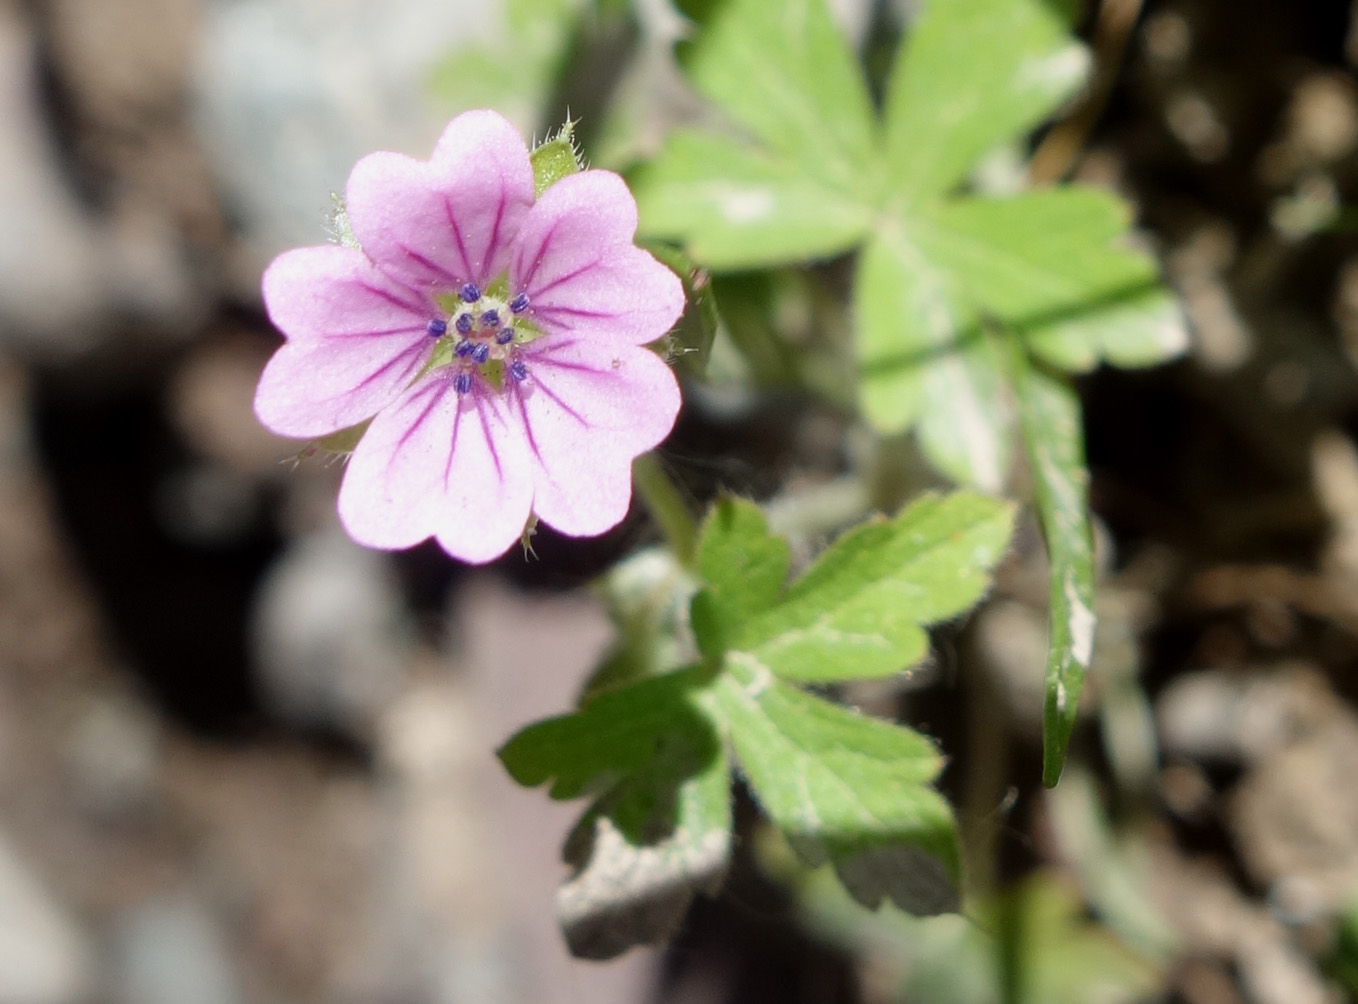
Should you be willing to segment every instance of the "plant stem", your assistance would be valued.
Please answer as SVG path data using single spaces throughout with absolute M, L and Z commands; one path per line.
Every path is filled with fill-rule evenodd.
M 671 549 L 682 564 L 689 567 L 694 559 L 697 535 L 696 523 L 683 495 L 665 471 L 658 457 L 653 452 L 637 457 L 633 464 L 633 482 L 637 493 L 662 531 Z

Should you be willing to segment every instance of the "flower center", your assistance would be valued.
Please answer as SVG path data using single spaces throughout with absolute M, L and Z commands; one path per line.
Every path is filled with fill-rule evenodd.
M 485 290 L 469 282 L 454 295 L 436 295 L 435 300 L 446 313 L 428 320 L 426 331 L 437 342 L 426 370 L 440 369 L 450 374 L 456 391 L 461 395 L 470 392 L 479 379 L 494 390 L 502 390 L 507 379 L 519 384 L 528 378 L 529 371 L 520 348 L 541 334 L 528 319 L 531 304 L 528 295 L 522 291 L 509 297 L 503 278 Z

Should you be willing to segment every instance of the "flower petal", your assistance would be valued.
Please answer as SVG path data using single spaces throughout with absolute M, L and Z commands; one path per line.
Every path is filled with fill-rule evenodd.
M 530 316 L 546 332 L 589 332 L 643 345 L 664 335 L 679 317 L 685 304 L 680 279 L 650 255 L 632 245 L 637 222 L 636 203 L 621 178 L 611 172 L 591 170 L 564 178 L 546 191 L 525 219 L 509 266 L 511 292 L 526 292 L 531 300 Z
M 276 258 L 263 275 L 263 295 L 270 318 L 288 339 L 266 366 L 256 392 L 255 409 L 261 423 L 278 434 L 302 438 L 325 435 L 366 420 L 397 395 L 417 373 L 430 347 L 424 329 L 433 309 L 421 296 L 393 282 L 356 249 L 326 246 L 295 249 Z
M 582 338 L 542 339 L 540 350 L 529 355 L 529 377 L 512 396 L 526 435 L 533 474 L 534 510 L 545 523 L 567 535 L 588 536 L 605 532 L 626 517 L 631 493 L 631 460 L 656 445 L 671 431 L 680 406 L 680 392 L 673 372 L 652 352 L 625 344 Z
M 406 548 L 434 535 L 448 554 L 474 564 L 494 560 L 518 540 L 530 513 L 532 488 L 520 432 L 508 423 L 503 397 L 480 390 L 459 396 L 445 375 L 432 375 L 376 417 L 350 459 L 339 495 L 339 516 L 349 534 L 362 545 L 385 549 Z
M 528 152 L 514 127 L 495 112 L 479 111 L 457 116 L 444 132 L 429 163 L 382 151 L 366 156 L 357 163 L 348 180 L 346 202 L 351 227 L 363 250 L 390 275 L 414 288 L 454 291 L 469 281 L 483 286 L 507 268 L 509 244 L 533 202 L 534 184 Z

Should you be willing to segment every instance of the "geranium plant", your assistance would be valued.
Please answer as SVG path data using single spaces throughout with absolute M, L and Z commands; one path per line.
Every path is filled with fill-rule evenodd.
M 582 167 L 567 132 L 532 152 L 494 111 L 469 112 L 453 120 L 427 163 L 384 152 L 360 160 L 347 185 L 342 245 L 289 251 L 264 274 L 264 302 L 287 341 L 265 370 L 255 406 L 270 429 L 352 451 L 338 500 L 342 522 L 360 543 L 401 549 L 433 536 L 453 558 L 482 563 L 505 553 L 536 518 L 570 536 L 598 535 L 627 514 L 633 474 L 667 541 L 604 579 L 621 636 L 573 711 L 522 730 L 499 753 L 517 781 L 590 803 L 566 846 L 574 870 L 557 903 L 573 951 L 602 958 L 670 931 L 696 892 L 718 887 L 732 853 L 732 777 L 738 776 L 789 846 L 809 865 L 828 864 L 857 902 L 927 914 L 958 908 L 966 882 L 953 812 L 935 786 L 944 755 L 926 735 L 843 707 L 830 689 L 849 680 L 893 677 L 928 657 L 931 626 L 960 616 L 985 596 L 1015 524 L 1014 456 L 1022 457 L 1051 562 L 1044 781 L 1058 782 L 1094 640 L 1094 571 L 1079 406 L 1068 376 L 1103 362 L 1147 366 L 1182 349 L 1184 328 L 1149 255 L 1126 241 L 1129 216 L 1115 195 L 1082 187 L 994 193 L 971 181 L 978 162 L 997 147 L 1013 146 L 1079 89 L 1089 61 L 1056 8 L 1042 0 L 929 0 L 904 38 L 876 109 L 860 64 L 820 0 L 732 0 L 699 8 L 683 62 L 692 86 L 712 104 L 706 127 L 680 130 L 631 173 L 634 197 L 619 175 Z M 863 432 L 880 444 L 910 431 L 938 474 L 964 486 L 952 495 L 923 490 L 889 515 L 858 507 L 803 568 L 754 501 L 720 496 L 697 521 L 645 455 L 668 435 L 681 403 L 671 358 L 651 348 L 680 322 L 698 327 L 696 381 L 712 340 L 741 346 L 751 283 L 782 281 L 828 259 L 852 266 L 848 295 L 824 326 L 845 356 Z M 825 389 L 798 367 L 804 394 Z

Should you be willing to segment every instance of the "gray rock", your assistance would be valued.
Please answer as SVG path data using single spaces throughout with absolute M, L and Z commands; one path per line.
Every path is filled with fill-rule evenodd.
M 244 230 L 250 261 L 241 265 L 242 281 L 277 252 L 293 246 L 323 243 L 331 192 L 341 192 L 353 163 L 366 152 L 385 148 L 427 158 L 449 116 L 431 98 L 428 79 L 432 67 L 460 46 L 490 38 L 500 25 L 499 3 L 474 0 L 216 0 L 207 6 L 197 82 L 196 120 L 226 194 Z
M 303 725 L 337 727 L 364 736 L 400 687 L 409 652 L 409 638 L 403 620 L 401 600 L 383 556 L 354 545 L 336 529 L 297 538 L 271 570 L 260 589 L 252 618 L 252 643 L 263 694 L 273 708 L 288 719 Z
M 195 900 L 182 896 L 170 896 L 149 901 L 127 912 L 115 925 L 112 941 L 112 954 L 122 1003 L 131 1004 L 240 1004 L 243 998 L 222 937 L 214 921 Z
M 55 901 L 6 840 L 0 834 L 0 1004 L 69 1004 L 87 999 L 93 984 L 93 953 L 86 935 Z
M 132 818 L 151 809 L 157 800 L 157 776 L 161 763 L 161 725 L 151 709 L 132 695 L 116 692 L 88 702 L 74 719 L 65 752 L 71 787 L 82 809 L 101 821 Z
M 86 348 L 94 341 L 92 329 L 109 289 L 96 227 L 63 182 L 58 155 L 40 119 L 34 42 L 29 25 L 24 22 L 16 5 L 0 5 L 0 120 L 6 124 L 0 132 L 0 218 L 6 222 L 0 244 L 0 340 L 30 351 L 54 351 L 63 355 Z

